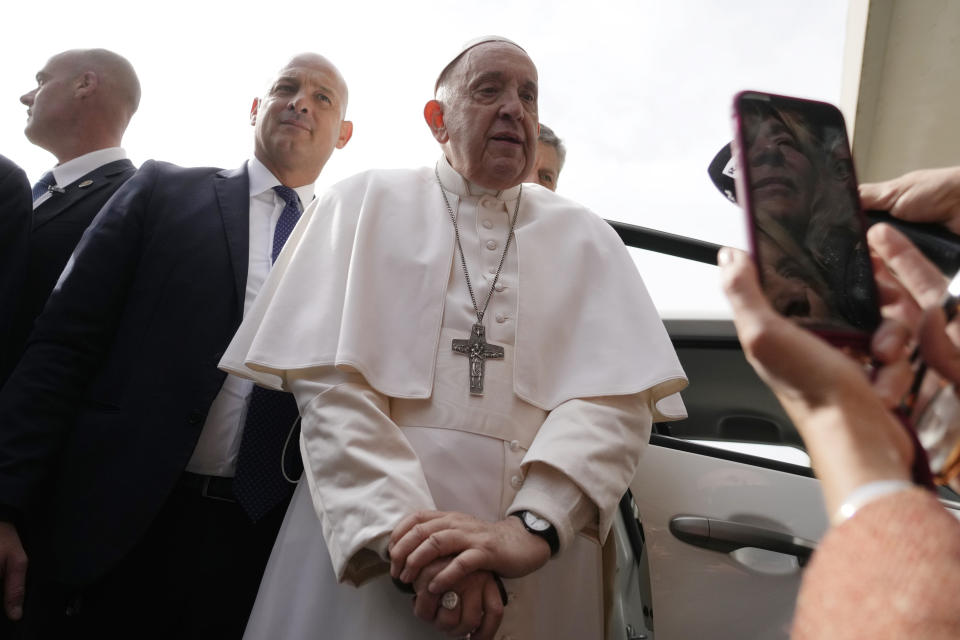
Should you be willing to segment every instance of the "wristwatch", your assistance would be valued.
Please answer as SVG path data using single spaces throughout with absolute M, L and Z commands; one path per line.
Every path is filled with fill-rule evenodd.
M 551 556 L 556 554 L 559 549 L 559 539 L 558 534 L 555 528 L 551 523 L 532 512 L 527 510 L 525 510 L 509 514 L 519 518 L 528 532 L 545 540 L 549 545 Z

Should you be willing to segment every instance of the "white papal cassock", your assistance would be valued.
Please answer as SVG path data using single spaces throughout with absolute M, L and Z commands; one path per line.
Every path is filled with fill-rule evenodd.
M 484 320 L 488 342 L 504 346 L 505 358 L 487 361 L 483 396 L 470 395 L 468 358 L 450 350 L 453 338 L 468 338 L 475 316 L 455 246 L 453 227 L 432 169 L 366 172 L 338 184 L 307 209 L 220 364 L 226 370 L 295 393 L 303 417 L 300 447 L 306 470 L 281 528 L 247 630 L 246 638 L 416 638 L 443 637 L 413 616 L 409 597 L 396 590 L 386 574 L 386 542 L 397 521 L 419 509 L 458 510 L 492 521 L 526 508 L 544 516 L 557 527 L 562 550 L 540 570 L 524 578 L 504 581 L 510 596 L 498 637 L 591 639 L 603 637 L 603 597 L 599 541 L 607 535 L 619 499 L 634 474 L 653 421 L 685 416 L 678 394 L 687 381 L 636 268 L 618 237 L 601 218 L 571 201 L 533 184 L 496 193 L 467 183 L 442 157 L 437 166 L 458 222 L 472 282 L 481 306 L 496 272 L 518 195 L 521 201 L 513 240 Z

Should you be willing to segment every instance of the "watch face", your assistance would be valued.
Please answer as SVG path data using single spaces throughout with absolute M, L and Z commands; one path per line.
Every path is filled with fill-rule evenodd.
M 528 510 L 523 513 L 523 520 L 527 526 L 536 531 L 545 531 L 551 527 L 551 525 L 548 521 L 537 516 Z

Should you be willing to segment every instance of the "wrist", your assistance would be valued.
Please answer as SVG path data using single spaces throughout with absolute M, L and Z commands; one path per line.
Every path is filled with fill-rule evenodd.
M 547 544 L 550 551 L 551 556 L 556 555 L 559 549 L 559 537 L 556 529 L 552 524 L 535 513 L 528 510 L 522 510 L 509 514 L 518 520 L 527 533 L 539 538 Z
M 860 485 L 848 493 L 840 506 L 834 513 L 831 519 L 832 525 L 837 525 L 850 518 L 861 508 L 872 502 L 891 494 L 917 487 L 913 483 L 903 479 L 885 479 L 877 480 Z

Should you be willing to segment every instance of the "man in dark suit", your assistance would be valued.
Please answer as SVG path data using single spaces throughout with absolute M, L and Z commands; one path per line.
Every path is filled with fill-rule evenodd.
M 136 170 L 120 145 L 125 131 L 139 104 L 140 86 L 134 69 L 125 58 L 104 49 L 69 50 L 53 56 L 37 74 L 37 87 L 21 97 L 21 102 L 29 108 L 25 134 L 32 143 L 53 153 L 58 164 L 43 175 L 33 189 L 33 215 L 27 244 L 17 249 L 26 256 L 25 271 L 21 273 L 22 282 L 16 295 L 7 290 L 0 291 L 0 305 L 9 316 L 9 325 L 0 345 L 5 365 L 0 370 L 1 388 L 23 350 L 35 319 L 41 311 L 61 271 L 84 231 L 107 200 Z
M 185 168 L 150 161 L 113 196 L 81 240 L 36 326 L 25 354 L 0 396 L 0 506 L 0 568 L 16 550 L 18 517 L 41 513 L 46 534 L 31 556 L 24 620 L 27 637 L 231 638 L 240 636 L 293 485 L 284 479 L 299 472 L 280 468 L 297 454 L 292 428 L 297 412 L 290 396 L 258 389 L 217 369 L 218 361 L 305 205 L 313 198 L 313 184 L 334 149 L 347 144 L 353 125 L 344 119 L 348 90 L 336 67 L 318 54 L 301 54 L 282 68 L 265 97 L 254 101 L 250 119 L 255 128 L 255 156 L 239 169 Z M 7 610 L 16 616 L 16 586 L 7 581 Z M 286 439 L 293 439 L 292 454 L 285 455 Z
M 31 206 L 30 185 L 22 169 L 4 156 L 0 155 L 0 335 L 7 336 L 10 330 L 12 317 L 8 303 L 19 298 L 24 279 L 31 219 Z M 9 352 L 8 340 L 0 341 L 0 387 L 15 363 L 14 355 Z

